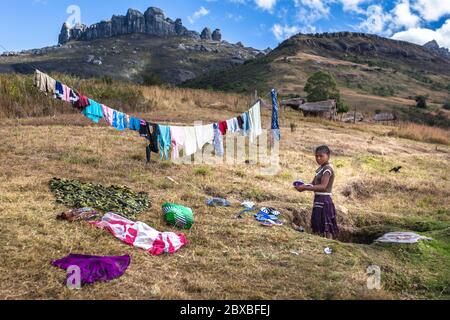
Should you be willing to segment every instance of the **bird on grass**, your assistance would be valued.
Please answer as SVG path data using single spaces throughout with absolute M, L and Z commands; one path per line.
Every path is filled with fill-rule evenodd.
M 402 168 L 402 166 L 400 166 L 392 168 L 389 172 L 392 172 L 399 173 Z

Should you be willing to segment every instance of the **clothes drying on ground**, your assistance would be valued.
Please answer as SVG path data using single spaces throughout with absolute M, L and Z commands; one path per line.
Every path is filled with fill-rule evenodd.
M 205 145 L 208 144 L 213 144 L 214 138 L 214 127 L 213 123 L 208 125 L 203 125 L 195 126 L 197 143 L 197 149 L 202 150 Z
M 140 123 L 141 123 L 140 119 L 134 118 L 136 117 L 130 117 L 129 125 L 128 126 L 130 130 L 136 131 L 140 131 Z
M 176 126 L 170 126 L 171 148 L 172 146 L 172 159 L 178 159 L 180 151 L 185 147 L 186 139 L 186 133 L 184 129 L 184 127 Z
M 213 142 L 216 155 L 217 156 L 221 157 L 224 155 L 224 151 L 223 136 L 220 130 L 219 124 L 217 123 L 216 122 L 213 126 L 214 130 L 214 140 Z
M 266 225 L 280 225 L 284 224 L 278 219 L 280 212 L 273 208 L 268 208 L 264 207 L 255 215 L 255 219 L 260 222 Z
M 98 123 L 100 119 L 104 118 L 103 117 L 103 113 L 102 106 L 98 103 L 95 101 L 91 99 L 89 99 L 89 105 L 84 109 L 82 113 L 88 118 L 92 120 L 93 122 Z
M 219 123 L 219 128 L 222 135 L 226 135 L 228 127 L 227 128 L 227 123 L 226 121 L 222 121 L 220 122 Z
M 256 138 L 262 134 L 261 112 L 261 105 L 259 101 L 250 109 L 249 113 L 250 133 L 250 142 L 254 142 Z
M 213 199 L 208 199 L 206 200 L 206 204 L 209 206 L 215 207 L 218 206 L 222 206 L 227 207 L 231 206 L 231 204 L 228 200 L 221 198 L 211 198 Z
M 186 139 L 185 142 L 185 156 L 190 156 L 196 153 L 197 151 L 197 140 L 195 127 L 191 126 L 187 127 L 184 127 Z
M 110 126 L 114 125 L 113 124 L 114 114 L 114 110 L 102 104 L 101 107 L 102 107 L 103 115 L 105 122 Z
M 95 226 L 109 230 L 114 236 L 125 243 L 144 250 L 153 255 L 159 255 L 165 253 L 174 253 L 187 244 L 186 238 L 184 234 L 176 234 L 172 232 L 160 232 L 154 229 L 142 222 L 135 222 L 113 213 L 106 213 L 100 222 L 90 222 Z
M 402 243 L 409 244 L 416 243 L 420 240 L 432 240 L 432 238 L 425 237 L 412 232 L 392 232 L 390 233 L 384 234 L 384 235 L 376 240 L 375 239 L 376 242 L 389 243 Z
M 56 80 L 52 78 L 46 74 L 41 72 L 38 70 L 35 71 L 34 80 L 34 84 L 40 91 L 52 94 L 53 96 L 56 92 Z
M 94 209 L 89 207 L 84 207 L 86 208 L 75 209 L 65 212 L 57 216 L 57 219 L 61 220 L 65 220 L 73 222 L 73 221 L 86 220 L 90 220 L 98 216 L 98 212 Z
M 96 256 L 75 254 L 71 254 L 62 259 L 53 261 L 51 265 L 66 270 L 70 267 L 77 266 L 81 272 L 81 285 L 91 284 L 97 281 L 106 282 L 121 277 L 125 272 L 130 264 L 131 260 L 130 255 L 118 256 Z M 70 273 L 64 283 L 66 284 L 72 276 Z
M 126 116 L 124 113 L 114 110 L 113 113 L 113 119 L 112 126 L 118 130 L 121 131 L 125 130 L 127 127 Z
M 159 148 L 161 159 L 166 160 L 170 159 L 169 158 L 169 152 L 171 144 L 171 140 L 170 127 L 168 126 L 162 125 L 158 125 L 158 138 Z

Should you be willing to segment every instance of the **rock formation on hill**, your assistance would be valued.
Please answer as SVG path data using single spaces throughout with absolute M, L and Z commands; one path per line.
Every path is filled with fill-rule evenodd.
M 431 40 L 433 41 L 428 42 L 425 44 L 424 45 L 425 48 L 442 57 L 446 58 L 450 58 L 450 52 L 447 48 L 441 47 L 439 45 L 436 40 Z
M 161 37 L 180 36 L 198 39 L 221 41 L 222 37 L 219 29 L 217 29 L 211 34 L 210 28 L 205 28 L 200 36 L 198 32 L 190 30 L 183 26 L 181 19 L 171 20 L 170 18 L 166 18 L 164 13 L 160 8 L 150 7 L 143 13 L 133 9 L 129 9 L 126 15 L 114 15 L 110 20 L 97 23 L 90 26 L 79 24 L 71 27 L 66 23 L 63 24 L 59 37 L 59 44 L 65 44 L 70 41 L 75 40 L 88 41 L 101 38 L 108 38 L 121 35 L 138 33 Z

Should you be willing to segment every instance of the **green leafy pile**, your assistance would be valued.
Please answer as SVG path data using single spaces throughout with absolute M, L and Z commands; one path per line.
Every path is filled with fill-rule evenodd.
M 152 206 L 148 198 L 148 194 L 144 192 L 137 193 L 126 187 L 120 186 L 113 186 L 107 187 L 98 184 L 84 183 L 74 180 L 54 178 L 50 180 L 50 188 L 56 198 L 56 202 L 74 208 L 90 207 L 107 212 L 113 212 L 129 218 L 134 218 L 138 214 L 145 211 Z

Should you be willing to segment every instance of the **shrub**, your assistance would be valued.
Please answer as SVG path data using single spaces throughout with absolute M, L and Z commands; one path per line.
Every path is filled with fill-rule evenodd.
M 428 97 L 419 95 L 420 96 L 416 96 L 415 100 L 416 102 L 416 106 L 417 108 L 426 109 L 427 107 L 427 98 Z

